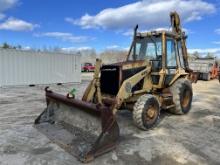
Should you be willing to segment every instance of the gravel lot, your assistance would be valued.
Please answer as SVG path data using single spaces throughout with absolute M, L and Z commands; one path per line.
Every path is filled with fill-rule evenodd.
M 200 81 L 196 84 L 193 84 L 194 94 L 192 108 L 189 114 L 182 116 L 177 116 L 166 112 L 162 112 L 160 122 L 157 127 L 149 131 L 141 131 L 132 125 L 131 117 L 131 113 L 126 113 L 123 118 L 127 121 L 128 125 L 126 133 L 122 135 L 117 149 L 96 159 L 91 164 L 97 165 L 114 164 L 138 165 L 145 164 L 197 164 L 220 164 L 220 84 L 216 79 L 208 82 Z M 44 92 L 44 86 L 37 86 L 33 87 L 16 87 L 0 88 L 0 165 L 67 165 L 80 164 L 77 160 L 55 144 L 51 143 L 45 136 L 37 131 L 33 126 L 34 119 L 42 112 L 45 107 Z M 61 86 L 51 85 L 51 88 L 60 93 L 66 94 L 66 92 L 70 91 L 73 87 L 77 89 L 77 97 L 81 97 L 86 86 L 91 78 L 91 74 L 83 74 L 83 80 L 81 84 L 65 84 Z

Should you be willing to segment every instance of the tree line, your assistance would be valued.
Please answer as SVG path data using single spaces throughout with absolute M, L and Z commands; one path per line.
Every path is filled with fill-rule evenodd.
M 215 54 L 209 52 L 206 54 L 202 54 L 196 51 L 192 53 L 188 53 L 188 57 L 190 61 L 191 59 L 191 61 L 196 59 L 199 58 L 215 58 L 216 57 Z
M 106 49 L 98 53 L 97 54 L 96 50 L 91 48 L 92 49 L 76 50 L 71 50 L 67 52 L 61 48 L 57 46 L 52 47 L 48 47 L 44 46 L 44 47 L 40 49 L 35 49 L 31 48 L 27 49 L 30 50 L 40 52 L 40 51 L 45 52 L 54 52 L 71 53 L 75 53 L 79 52 L 82 56 L 82 63 L 84 62 L 88 62 L 95 63 L 95 59 L 97 58 L 101 58 L 102 59 L 104 63 L 109 63 L 120 62 L 126 59 L 127 52 L 126 50 L 112 49 Z M 196 51 L 192 53 L 188 53 L 189 62 L 190 61 L 194 60 L 197 58 L 205 57 L 206 58 L 213 58 L 216 56 L 212 53 L 202 54 Z M 13 45 L 9 44 L 6 42 L 4 42 L 0 47 L 0 48 L 7 49 L 11 49 L 24 50 L 27 48 L 25 48 L 20 45 Z
M 0 47 L 4 49 L 22 49 L 22 46 L 20 45 L 15 46 L 11 45 L 6 42 L 4 42 Z

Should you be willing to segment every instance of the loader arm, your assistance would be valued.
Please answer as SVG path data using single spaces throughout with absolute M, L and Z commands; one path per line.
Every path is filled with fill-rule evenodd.
M 100 87 L 100 77 L 99 79 L 100 70 L 102 63 L 103 62 L 99 59 L 96 59 L 95 70 L 94 74 L 93 79 L 90 83 L 86 89 L 82 98 L 83 101 L 89 102 L 93 102 L 94 98 L 96 98 L 98 102 L 99 103 L 101 104 L 102 103 Z
M 147 67 L 143 70 L 137 73 L 131 77 L 125 80 L 122 84 L 116 97 L 116 103 L 113 107 L 113 114 L 116 114 L 117 110 L 118 109 L 119 109 L 122 104 L 123 103 L 125 99 L 127 99 L 132 96 L 133 92 L 132 94 L 132 88 L 139 82 L 143 79 L 149 74 L 151 70 L 151 66 L 145 66 Z

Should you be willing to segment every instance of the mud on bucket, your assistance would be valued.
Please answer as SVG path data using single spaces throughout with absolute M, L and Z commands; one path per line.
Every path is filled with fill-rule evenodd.
M 51 91 L 46 91 L 47 107 L 40 115 L 35 121 L 35 127 L 41 132 L 46 135 L 49 139 L 57 144 L 68 152 L 72 155 L 76 157 L 83 162 L 88 162 L 94 159 L 94 158 L 115 148 L 117 141 L 119 137 L 119 128 L 114 116 L 109 108 L 104 106 L 97 106 L 94 104 L 75 99 L 70 99 L 62 95 L 55 93 Z

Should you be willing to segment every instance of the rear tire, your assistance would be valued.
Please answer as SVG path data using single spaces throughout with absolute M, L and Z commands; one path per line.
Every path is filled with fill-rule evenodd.
M 178 80 L 170 87 L 170 90 L 173 96 L 173 102 L 175 105 L 175 107 L 170 109 L 170 112 L 180 115 L 185 114 L 189 112 L 191 108 L 192 99 L 193 95 L 192 86 L 189 80 L 182 78 Z
M 156 97 L 152 95 L 148 94 L 147 94 L 139 97 L 139 98 L 135 104 L 133 110 L 133 121 L 135 125 L 139 128 L 143 130 L 147 130 L 153 127 L 157 124 L 159 118 L 160 112 L 160 108 L 159 103 Z

